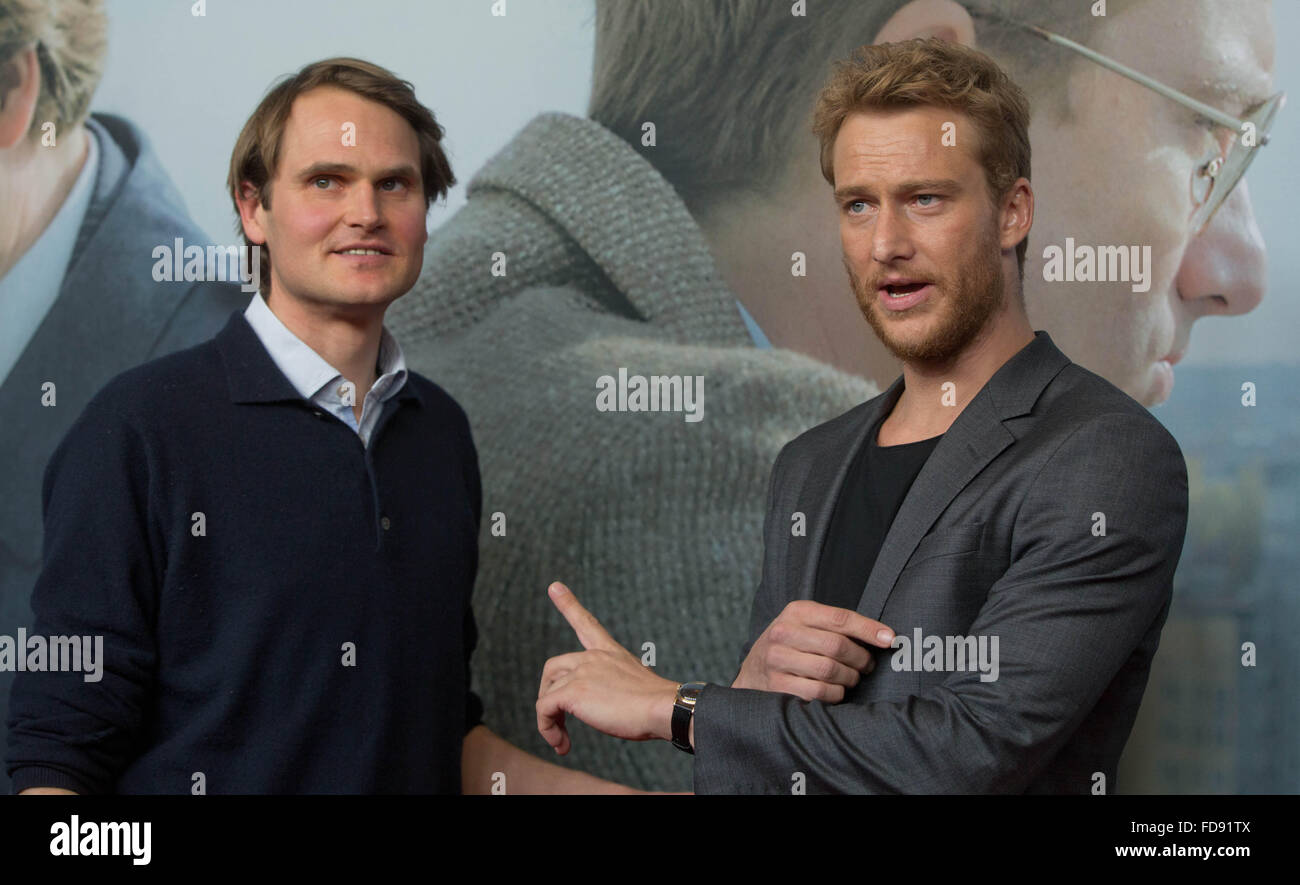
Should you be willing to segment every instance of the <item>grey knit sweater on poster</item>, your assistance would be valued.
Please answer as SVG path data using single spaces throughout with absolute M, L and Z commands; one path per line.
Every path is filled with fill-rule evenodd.
M 473 659 L 474 687 L 484 702 L 486 724 L 529 752 L 623 783 L 647 789 L 691 790 L 691 758 L 665 742 L 633 743 L 606 737 L 569 718 L 573 749 L 559 760 L 536 732 L 535 702 L 545 659 L 582 648 L 545 593 L 549 582 L 563 579 L 615 638 L 641 658 L 652 648 L 656 672 L 673 680 L 733 681 L 761 563 L 761 540 L 770 470 L 781 447 L 794 437 L 879 393 L 874 384 L 793 352 L 755 348 L 699 228 L 672 187 L 631 147 L 593 121 L 549 113 L 530 122 L 468 185 L 468 204 L 430 236 L 420 280 L 388 313 L 387 324 L 403 345 L 409 366 L 445 387 L 466 409 L 479 451 L 484 492 L 481 557 L 473 604 L 481 637 Z M 686 421 L 684 412 L 598 411 L 598 378 L 639 375 L 703 376 L 702 420 Z

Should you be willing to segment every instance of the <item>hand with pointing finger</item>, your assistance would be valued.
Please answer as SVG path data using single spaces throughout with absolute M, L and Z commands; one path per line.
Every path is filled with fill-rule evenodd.
M 572 715 L 605 734 L 629 740 L 671 739 L 671 718 L 678 683 L 658 676 L 613 639 L 564 584 L 557 582 L 548 587 L 550 598 L 573 629 L 585 651 L 551 657 L 544 666 L 536 707 L 539 732 L 560 755 L 566 754 L 571 746 L 565 723 L 565 715 Z

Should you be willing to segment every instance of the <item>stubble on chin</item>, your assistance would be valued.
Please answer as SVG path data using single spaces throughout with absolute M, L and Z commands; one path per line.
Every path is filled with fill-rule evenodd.
M 845 266 L 858 306 L 878 339 L 897 359 L 907 362 L 945 362 L 962 352 L 987 324 L 1003 304 L 1005 283 L 1000 254 L 994 239 L 991 249 L 986 242 L 977 254 L 985 257 L 974 260 L 954 275 L 955 283 L 945 276 L 934 276 L 933 293 L 924 303 L 896 312 L 896 316 L 881 316 L 887 311 L 878 304 L 876 290 L 868 287 L 856 274 L 845 259 Z M 919 340 L 902 340 L 893 333 L 893 328 L 902 318 L 925 314 L 937 315 L 939 319 L 928 335 Z

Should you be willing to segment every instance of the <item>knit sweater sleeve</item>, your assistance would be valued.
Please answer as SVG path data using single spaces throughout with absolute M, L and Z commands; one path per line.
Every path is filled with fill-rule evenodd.
M 788 446 L 782 448 L 774 464 L 770 475 L 765 514 L 763 535 L 765 542 L 760 580 L 751 608 L 747 638 L 741 649 L 737 669 L 737 675 L 757 640 L 790 600 L 781 594 L 783 588 L 780 571 L 783 566 L 783 549 L 778 549 L 766 540 L 772 537 L 776 524 L 782 517 L 776 506 L 777 494 L 781 487 L 782 473 L 782 460 L 788 450 Z
M 53 454 L 45 472 L 43 490 L 44 539 L 42 571 L 33 589 L 34 637 L 82 637 L 82 672 L 54 672 L 29 668 L 17 674 L 12 691 L 6 764 L 16 792 L 36 786 L 58 786 L 84 793 L 110 792 L 135 751 L 153 690 L 156 647 L 152 626 L 161 582 L 164 544 L 150 495 L 160 489 L 139 430 L 122 416 L 122 402 L 104 394 L 92 401 Z

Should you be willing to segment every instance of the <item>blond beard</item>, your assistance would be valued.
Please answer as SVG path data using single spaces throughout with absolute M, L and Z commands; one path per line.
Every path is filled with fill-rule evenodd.
M 858 305 L 877 337 L 897 359 L 907 362 L 940 362 L 949 360 L 964 350 L 1003 305 L 1005 281 L 996 237 L 986 237 L 977 256 L 988 256 L 988 260 L 975 260 L 955 274 L 957 285 L 950 285 L 946 277 L 934 280 L 932 296 L 924 303 L 898 313 L 904 317 L 919 309 L 935 310 L 934 305 L 944 312 L 942 322 L 922 341 L 900 341 L 890 334 L 890 323 L 881 317 L 875 289 L 868 290 L 846 261 L 845 265 Z

